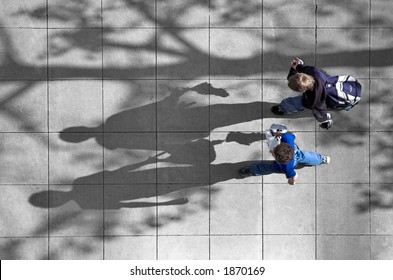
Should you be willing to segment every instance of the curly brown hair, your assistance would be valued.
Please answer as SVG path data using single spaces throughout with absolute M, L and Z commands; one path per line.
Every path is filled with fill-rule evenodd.
M 287 143 L 283 142 L 282 142 L 275 148 L 273 152 L 276 160 L 280 163 L 283 164 L 288 164 L 294 157 L 294 150 L 292 146 Z
M 293 90 L 297 92 L 304 92 L 309 90 L 313 90 L 315 86 L 315 79 L 311 76 L 307 74 L 303 73 L 300 73 L 293 75 L 288 78 L 288 87 Z

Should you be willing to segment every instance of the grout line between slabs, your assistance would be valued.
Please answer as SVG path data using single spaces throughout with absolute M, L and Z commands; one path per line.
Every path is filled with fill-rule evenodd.
M 368 187 L 369 195 L 368 200 L 369 198 L 369 212 L 368 210 L 369 218 L 369 222 L 370 244 L 370 249 L 369 256 L 371 260 L 372 258 L 372 240 L 371 235 L 372 229 L 371 208 L 372 207 L 371 202 L 371 101 L 371 66 L 371 27 L 372 23 L 371 19 L 372 7 L 372 0 L 369 0 L 369 18 L 368 22 L 369 32 L 368 37 L 369 35 L 369 43 L 368 41 L 369 47 L 368 53 L 369 55 L 368 59 L 369 65 L 369 73 L 368 88 L 369 92 L 368 101 L 368 109 L 369 117 L 368 121 L 369 131 L 369 143 L 368 147 L 369 161 L 369 172 L 368 177 L 369 183 Z
M 47 153 L 47 165 L 48 163 L 47 170 L 47 188 L 48 194 L 50 191 L 50 136 L 50 113 L 49 106 L 50 102 L 49 83 L 49 28 L 48 30 L 49 24 L 49 5 L 48 0 L 45 1 L 46 9 L 46 61 L 46 82 L 47 104 L 46 108 L 47 112 Z M 47 224 L 48 232 L 47 243 L 48 241 L 47 259 L 50 260 L 50 206 L 50 197 L 49 194 L 47 198 L 48 207 L 47 216 L 48 214 Z
M 208 229 L 209 236 L 208 243 L 208 258 L 210 261 L 211 257 L 211 194 L 212 188 L 210 183 L 211 181 L 211 165 L 210 167 L 211 152 L 209 148 L 208 161 L 208 167 L 209 165 L 208 174 L 209 185 L 208 187 L 209 191 L 208 194 Z M 211 1 L 213 0 L 209 0 L 209 6 L 208 29 L 208 82 L 210 85 L 211 81 Z M 210 88 L 209 86 L 208 96 L 208 100 L 209 108 L 208 112 L 209 128 L 209 141 L 211 144 L 211 103 Z
M 100 9 L 101 16 L 100 20 L 101 28 L 101 100 L 101 121 L 104 125 L 105 119 L 105 101 L 104 103 L 105 98 L 104 93 L 105 95 L 104 88 L 104 37 L 103 6 L 103 0 L 101 0 L 101 11 Z M 106 219 L 105 212 L 105 172 L 102 172 L 102 196 L 103 194 L 102 201 L 103 208 L 102 219 L 103 234 L 102 247 L 102 257 L 105 261 L 105 235 L 106 227 L 105 229 L 106 222 L 105 224 Z M 102 124 L 101 129 L 101 135 L 103 143 L 102 148 L 102 170 L 105 171 L 105 140 L 104 133 L 105 135 L 104 126 Z
M 263 89 L 264 85 L 264 70 L 263 72 L 264 66 L 264 55 L 263 57 L 264 51 L 264 43 L 263 45 L 264 39 L 264 21 L 263 23 L 264 15 L 264 0 L 262 0 L 261 13 L 261 23 L 262 27 L 261 40 L 261 80 L 260 84 L 261 88 L 261 113 L 263 118 L 264 112 L 264 107 L 263 109 L 264 99 L 264 93 Z M 261 259 L 263 260 L 265 259 L 264 240 L 264 186 L 264 178 L 262 175 L 261 184 Z M 261 144 L 261 155 L 263 161 L 264 146 L 264 142 L 262 139 Z M 262 117 L 261 122 L 261 135 L 263 135 L 264 127 L 264 120 Z
M 158 31 L 157 4 L 157 0 L 154 0 L 154 23 L 155 45 L 155 105 L 156 117 L 155 122 L 156 120 L 155 127 L 156 131 L 155 132 L 156 149 L 155 176 L 155 193 L 156 195 L 155 200 L 156 204 L 155 209 L 155 221 L 156 225 L 155 229 L 156 241 L 156 245 L 155 243 L 156 249 L 155 256 L 156 260 L 159 260 L 159 227 L 158 229 L 159 221 L 158 198 L 158 192 L 159 194 L 158 185 L 159 187 L 158 180 L 158 157 L 157 159 L 158 151 L 158 103 L 157 105 L 158 97 Z
M 164 238 L 167 237 L 242 237 L 253 236 L 258 237 L 262 235 L 259 233 L 213 233 L 208 234 L 160 234 L 159 236 Z M 155 234 L 136 235 L 138 234 L 108 234 L 104 236 L 100 235 L 59 235 L 51 236 L 52 239 L 58 238 L 98 238 L 131 237 L 135 238 L 148 237 L 156 237 Z M 369 238 L 378 237 L 392 237 L 393 239 L 393 234 L 382 234 L 350 233 L 319 233 L 317 237 L 371 237 Z M 264 236 L 310 236 L 312 237 L 316 235 L 313 233 L 265 233 Z M 47 239 L 47 236 L 0 236 L 0 239 Z
M 318 215 L 317 211 L 318 207 L 318 181 L 317 179 L 318 171 L 316 167 L 314 167 L 315 172 L 314 176 L 315 176 L 314 180 L 315 184 L 314 191 L 314 232 L 315 236 L 314 243 L 314 259 L 317 260 L 318 258 L 318 239 L 317 235 L 318 231 Z M 315 37 L 314 58 L 314 65 L 317 65 L 318 42 L 318 0 L 314 0 L 315 8 L 315 32 Z M 317 149 L 317 124 L 315 120 L 314 119 L 315 129 L 314 137 L 315 149 L 314 151 L 318 150 Z

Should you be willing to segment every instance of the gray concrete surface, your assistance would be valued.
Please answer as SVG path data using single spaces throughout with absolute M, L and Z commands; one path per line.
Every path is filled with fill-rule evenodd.
M 359 259 L 393 259 L 393 196 L 392 125 L 393 37 L 392 2 L 388 0 L 337 1 L 333 0 L 282 1 L 270 0 L 231 1 L 227 0 L 66 0 L 1 0 L 0 9 L 0 259 Z M 362 102 L 350 112 L 333 112 L 335 123 L 330 131 L 321 130 L 309 112 L 293 117 L 278 118 L 270 113 L 270 107 L 286 96 L 296 96 L 285 84 L 290 60 L 298 55 L 308 64 L 319 66 L 331 74 L 349 74 L 358 78 L 363 86 Z M 330 155 L 332 160 L 329 166 L 302 168 L 297 186 L 289 186 L 283 174 L 242 179 L 237 176 L 238 168 L 263 159 L 272 159 L 262 141 L 261 132 L 275 122 L 283 123 L 298 134 L 300 148 Z

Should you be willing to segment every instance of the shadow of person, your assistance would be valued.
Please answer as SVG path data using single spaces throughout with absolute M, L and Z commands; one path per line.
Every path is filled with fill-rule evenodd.
M 148 188 L 144 185 L 137 185 L 117 186 L 109 190 L 116 192 L 105 196 L 105 202 L 103 202 L 103 185 L 74 185 L 72 191 L 54 191 L 54 190 L 38 192 L 30 196 L 29 201 L 33 206 L 44 208 L 57 208 L 73 200 L 82 210 L 99 210 L 104 208 L 107 210 L 113 210 L 123 208 L 137 208 L 174 205 L 182 205 L 188 203 L 188 198 L 179 198 L 162 202 L 146 202 L 140 201 L 136 202 L 128 201 L 149 197 L 155 197 L 156 195 L 155 189 Z
M 29 201 L 33 206 L 44 208 L 54 208 L 59 207 L 73 200 L 82 210 L 92 209 L 95 210 L 104 209 L 136 208 L 175 205 L 180 205 L 188 203 L 188 199 L 184 197 L 174 199 L 162 202 L 154 202 L 132 201 L 148 198 L 160 196 L 179 191 L 208 185 L 222 182 L 232 179 L 242 179 L 238 172 L 239 168 L 255 163 L 247 160 L 247 162 L 215 164 L 210 165 L 211 176 L 200 182 L 180 184 L 170 184 L 171 188 L 156 188 L 154 183 L 148 184 L 137 184 L 139 178 L 145 178 L 158 171 L 167 175 L 163 176 L 174 181 L 179 177 L 183 178 L 192 173 L 198 172 L 198 166 L 186 166 L 174 167 L 154 168 L 147 170 L 136 170 L 141 166 L 150 162 L 140 163 L 126 166 L 114 171 L 104 171 L 76 179 L 70 191 L 56 191 L 52 190 L 35 193 L 30 196 Z M 104 201 L 105 208 L 103 202 L 103 185 L 95 183 L 98 178 L 124 178 L 127 184 L 120 184 L 106 188 Z
M 255 120 L 262 118 L 296 118 L 313 117 L 308 111 L 291 116 L 281 116 L 273 115 L 270 110 L 274 103 L 253 102 L 238 104 L 213 104 L 209 106 L 201 106 L 197 105 L 192 101 L 188 103 L 179 100 L 186 93 L 192 91 L 202 95 L 214 95 L 224 98 L 230 95 L 226 90 L 212 87 L 209 83 L 202 83 L 190 88 L 181 88 L 173 89 L 170 95 L 161 101 L 122 111 L 108 118 L 104 123 L 97 127 L 69 127 L 60 132 L 60 138 L 66 142 L 77 143 L 82 142 L 91 138 L 95 138 L 98 143 L 106 148 L 111 150 L 119 148 L 136 149 L 155 150 L 155 142 L 151 141 L 151 135 L 144 132 L 149 132 L 154 133 L 162 131 L 184 132 L 185 131 L 198 131 L 205 134 L 203 136 L 196 134 L 194 140 L 200 138 L 207 137 L 209 132 L 217 128 Z M 134 132 L 131 139 L 127 134 L 122 138 L 119 134 L 106 133 L 104 138 L 101 134 L 102 131 L 109 132 Z M 159 128 L 156 127 L 156 111 L 159 112 Z M 209 122 L 210 113 L 213 114 Z M 124 137 L 128 137 L 128 139 L 124 141 Z
M 213 95 L 225 98 L 229 95 L 227 91 L 223 89 L 213 87 L 207 83 L 202 83 L 190 88 L 181 88 L 173 89 L 170 95 L 164 99 L 156 103 L 152 103 L 142 106 L 122 111 L 110 117 L 102 124 L 96 127 L 90 127 L 80 126 L 67 128 L 60 132 L 60 138 L 64 141 L 72 143 L 77 143 L 85 141 L 91 138 L 95 138 L 98 143 L 108 149 L 112 150 L 117 148 L 138 149 L 155 150 L 155 143 L 150 141 L 151 135 L 144 133 L 149 132 L 155 133 L 157 131 L 156 124 L 156 108 L 162 112 L 160 118 L 167 123 L 174 123 L 175 127 L 180 131 L 187 130 L 185 126 L 187 123 L 191 124 L 201 116 L 199 110 L 195 111 L 187 106 L 191 105 L 180 102 L 180 99 L 185 93 L 193 91 L 202 95 Z M 117 135 L 110 134 L 110 132 L 136 132 L 132 135 L 132 139 L 126 141 Z M 100 134 L 101 131 L 109 132 L 105 136 L 105 140 Z M 208 116 L 207 106 L 203 115 Z M 191 114 L 187 113 L 190 109 Z

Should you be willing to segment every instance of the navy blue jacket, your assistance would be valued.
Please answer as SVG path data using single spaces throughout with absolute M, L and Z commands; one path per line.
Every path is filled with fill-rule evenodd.
M 328 77 L 326 73 L 319 69 L 313 66 L 299 65 L 295 69 L 291 67 L 287 78 L 298 73 L 303 73 L 307 74 L 311 76 L 315 79 L 315 88 L 311 91 L 307 91 L 303 93 L 302 104 L 305 108 L 311 109 L 315 117 L 319 122 L 323 122 L 328 119 L 327 114 L 327 107 L 326 103 L 327 93 L 325 86 L 325 82 Z

